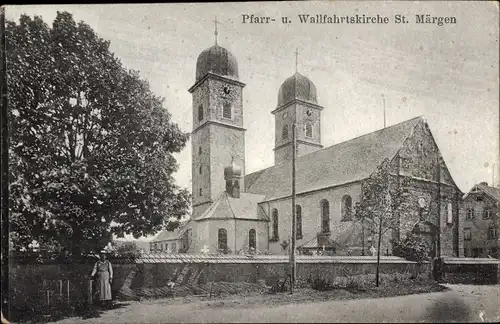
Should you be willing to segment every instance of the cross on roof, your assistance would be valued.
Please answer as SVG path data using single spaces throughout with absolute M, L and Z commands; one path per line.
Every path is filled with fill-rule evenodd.
M 201 251 L 202 253 L 207 254 L 209 251 L 208 247 L 206 246 L 208 245 L 204 245 L 203 249 Z
M 215 17 L 215 20 L 213 20 L 215 27 L 214 36 L 215 34 L 215 43 L 217 46 L 217 34 L 218 36 L 217 24 L 219 24 L 221 23 L 217 21 L 217 17 Z
M 298 49 L 297 47 L 295 52 L 294 52 L 296 59 L 295 63 L 296 71 L 297 73 L 298 71 L 298 56 L 299 54 Z

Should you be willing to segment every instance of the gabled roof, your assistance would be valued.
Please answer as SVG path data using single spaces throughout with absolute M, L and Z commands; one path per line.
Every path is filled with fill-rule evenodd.
M 424 121 L 422 117 L 417 117 L 410 120 L 370 133 L 314 152 L 300 157 L 296 159 L 296 194 L 362 180 L 368 177 L 386 158 L 392 159 L 403 145 L 405 141 L 411 134 L 416 125 Z M 246 192 L 250 192 L 265 195 L 265 201 L 291 196 L 291 161 L 281 164 L 250 174 L 245 177 Z
M 268 221 L 267 217 L 261 208 L 258 204 L 263 201 L 265 197 L 261 195 L 249 193 L 241 193 L 239 198 L 234 198 L 228 195 L 227 192 L 223 192 L 201 216 L 196 219 L 196 221 L 211 219 L 236 219 L 259 220 Z
M 472 189 L 462 197 L 465 199 L 472 193 L 473 193 L 477 192 L 472 190 L 477 189 L 483 192 L 490 197 L 498 202 L 500 202 L 500 188 L 492 187 L 484 183 L 481 183 L 474 185 Z

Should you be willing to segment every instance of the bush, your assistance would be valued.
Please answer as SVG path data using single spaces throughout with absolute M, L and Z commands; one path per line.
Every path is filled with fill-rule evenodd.
M 420 264 L 424 262 L 429 260 L 429 253 L 430 249 L 429 245 L 425 239 L 419 236 L 413 234 L 409 234 L 405 239 L 401 240 L 392 240 L 392 248 L 394 256 L 398 256 L 410 261 L 414 261 Z
M 322 291 L 326 291 L 334 289 L 336 289 L 330 280 L 323 279 L 321 278 L 317 278 L 312 281 L 312 283 L 311 288 L 315 290 Z

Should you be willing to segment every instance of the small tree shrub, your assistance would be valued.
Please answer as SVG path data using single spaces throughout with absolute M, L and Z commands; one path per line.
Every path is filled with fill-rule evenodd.
M 392 240 L 393 248 L 393 255 L 401 257 L 407 260 L 416 262 L 421 264 L 429 260 L 429 252 L 430 248 L 428 242 L 423 238 L 413 234 L 411 234 L 402 240 Z

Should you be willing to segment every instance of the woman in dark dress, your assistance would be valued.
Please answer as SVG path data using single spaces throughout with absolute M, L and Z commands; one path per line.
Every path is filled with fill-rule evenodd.
M 101 251 L 99 260 L 95 264 L 91 275 L 92 277 L 96 276 L 96 284 L 100 303 L 104 306 L 104 305 L 111 306 L 112 302 L 111 285 L 113 278 L 113 271 L 111 263 L 107 260 L 105 251 Z

